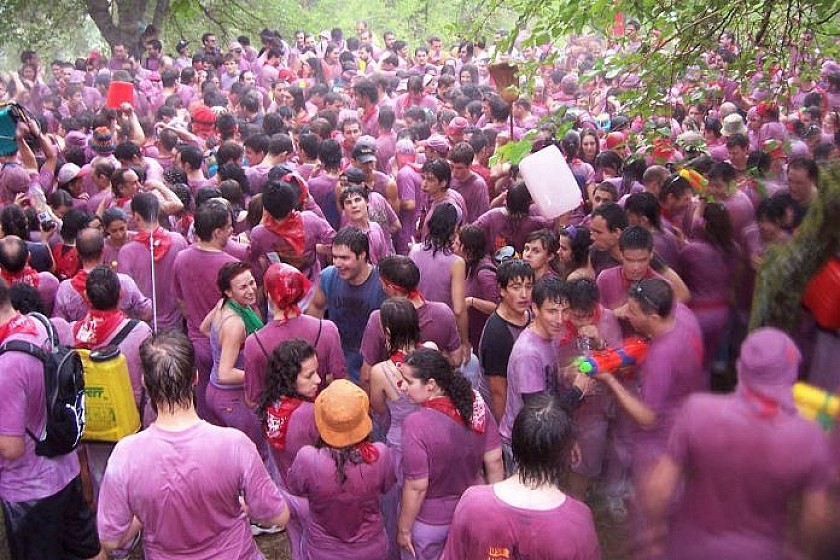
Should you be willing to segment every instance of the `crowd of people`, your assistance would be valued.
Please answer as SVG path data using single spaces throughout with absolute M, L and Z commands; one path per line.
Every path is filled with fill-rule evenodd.
M 840 441 L 797 413 L 791 388 L 799 377 L 830 392 L 838 389 L 839 330 L 803 308 L 799 331 L 790 335 L 771 327 L 746 332 L 755 280 L 768 250 L 788 243 L 821 195 L 821 165 L 840 157 L 840 63 L 818 58 L 805 35 L 788 69 L 765 63 L 726 34 L 662 95 L 662 107 L 649 117 L 625 113 L 618 98 L 646 85 L 633 72 L 591 72 L 596 59 L 639 48 L 648 40 L 631 20 L 621 37 L 576 36 L 561 46 L 495 48 L 499 41 L 460 42 L 449 50 L 437 36 L 413 48 L 387 30 L 379 41 L 361 20 L 351 38 L 338 29 L 314 35 L 297 30 L 289 43 L 270 30 L 224 44 L 208 31 L 194 53 L 185 39 L 166 49 L 151 27 L 138 45 L 113 44 L 112 52 L 45 65 L 35 51 L 22 52 L 20 67 L 0 75 L 0 99 L 22 109 L 0 115 L 15 133 L 0 138 L 0 344 L 20 339 L 47 348 L 48 334 L 32 312 L 47 315 L 62 344 L 94 351 L 115 344 L 124 355 L 143 430 L 114 444 L 91 442 L 55 458 L 35 453 L 46 424 L 44 365 L 32 356 L 0 349 L 0 496 L 13 559 L 123 558 L 142 540 L 146 559 L 262 558 L 253 536 L 286 530 L 293 559 L 596 559 L 602 555 L 591 506 L 631 528 L 626 557 L 764 559 L 837 554 L 829 534 L 830 491 L 840 476 Z M 556 219 L 543 217 L 514 164 L 489 159 L 499 148 L 534 129 L 534 151 L 555 144 L 573 173 L 582 204 Z M 493 74 L 496 62 L 538 62 L 534 93 L 505 100 Z M 642 339 L 646 355 L 637 363 L 588 373 L 575 362 Z M 741 85 L 726 68 L 747 55 L 760 61 L 753 78 Z M 541 117 L 558 114 L 570 130 L 561 134 Z M 821 69 L 818 80 L 799 73 L 806 64 Z

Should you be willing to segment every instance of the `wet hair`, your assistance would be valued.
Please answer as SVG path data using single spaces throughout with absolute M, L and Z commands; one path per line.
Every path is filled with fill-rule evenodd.
M 233 141 L 226 141 L 218 149 L 216 153 L 216 159 L 220 168 L 225 165 L 231 163 L 238 163 L 241 159 L 244 153 L 243 147 L 239 144 Z
M 745 135 L 740 133 L 736 133 L 729 136 L 726 141 L 726 147 L 728 148 L 739 147 L 744 149 L 748 149 L 750 144 L 748 137 Z
M 574 228 L 564 228 L 557 231 L 558 241 L 559 246 L 559 237 L 567 237 L 570 241 L 572 256 L 572 262 L 575 269 L 583 267 L 587 264 L 589 249 L 592 243 L 590 232 L 586 227 L 579 226 Z
M 195 352 L 192 344 L 186 335 L 176 330 L 166 330 L 150 336 L 140 345 L 140 356 L 144 374 L 142 380 L 156 412 L 163 407 L 170 412 L 174 412 L 177 407 L 187 407 L 192 406 L 194 396 L 195 366 Z
M 196 236 L 202 241 L 207 242 L 211 241 L 214 231 L 225 227 L 230 217 L 230 211 L 225 205 L 208 201 L 197 208 L 194 217 L 194 231 Z
M 424 382 L 434 379 L 445 395 L 451 398 L 465 426 L 470 426 L 473 410 L 474 394 L 469 381 L 459 373 L 455 371 L 448 361 L 439 351 L 428 348 L 419 348 L 408 356 L 404 363 L 411 367 L 414 377 Z
M 112 270 L 109 266 L 100 264 L 92 269 L 87 276 L 85 284 L 85 292 L 90 302 L 92 309 L 97 310 L 107 310 L 114 309 L 119 305 L 120 289 L 120 282 L 116 272 Z
M 530 206 L 532 202 L 532 198 L 524 182 L 519 181 L 508 189 L 505 204 L 511 218 L 521 218 L 527 216 L 530 210 Z
M 349 184 L 347 187 L 343 188 L 339 196 L 339 203 L 342 208 L 344 207 L 346 201 L 353 195 L 361 196 L 366 202 L 369 200 L 369 194 L 367 188 L 361 185 Z
M 600 191 L 609 194 L 612 202 L 618 202 L 619 198 L 618 190 L 614 184 L 608 181 L 604 181 L 595 186 L 593 193 Z
M 535 272 L 529 263 L 521 259 L 508 259 L 500 263 L 496 271 L 496 277 L 497 283 L 500 289 L 506 289 L 511 282 L 519 280 L 521 281 L 528 280 L 535 281 Z
M 733 243 L 733 230 L 731 221 L 726 206 L 720 203 L 708 203 L 705 208 L 703 213 L 704 221 L 704 232 L 706 241 L 715 247 L 727 253 L 731 253 L 735 249 Z
M 782 225 L 784 221 L 789 205 L 786 200 L 776 196 L 764 199 L 760 202 L 756 211 L 756 221 L 770 221 L 778 225 Z
M 190 145 L 184 145 L 178 148 L 182 164 L 189 164 L 192 169 L 200 169 L 202 165 L 204 157 L 201 150 L 198 147 Z
M 511 445 L 519 479 L 522 484 L 534 487 L 545 485 L 550 485 L 560 488 L 564 486 L 571 464 L 571 452 L 574 441 L 572 420 L 563 407 L 558 397 L 552 394 L 542 393 L 528 399 L 514 421 L 511 433 Z
M 36 287 L 20 282 L 14 284 L 10 287 L 4 284 L 0 289 L 0 293 L 7 292 L 12 308 L 22 314 L 28 314 L 34 312 L 46 315 L 46 311 L 42 298 Z
M 420 329 L 418 313 L 413 304 L 406 297 L 392 297 L 383 302 L 380 308 L 380 318 L 382 329 L 388 334 L 387 347 L 392 351 L 400 349 L 413 349 L 422 341 L 422 335 Z
M 4 207 L 0 212 L 0 223 L 4 236 L 8 236 L 13 235 L 25 239 L 28 237 L 28 228 L 26 216 L 20 206 L 12 204 Z
M 346 226 L 338 231 L 333 240 L 332 246 L 346 246 L 357 258 L 364 253 L 367 261 L 370 259 L 370 249 L 368 236 L 358 228 L 350 226 Z
M 628 224 L 625 212 L 616 202 L 606 202 L 591 212 L 593 219 L 598 216 L 605 220 L 608 228 L 610 231 L 614 231 L 627 228 Z
M 103 213 L 102 217 L 102 221 L 103 227 L 107 229 L 112 222 L 119 221 L 127 222 L 128 218 L 123 210 L 119 208 L 109 208 Z
M 449 159 L 452 164 L 462 164 L 468 166 L 472 164 L 475 154 L 470 144 L 466 142 L 461 142 L 456 144 L 449 154 Z
M 452 252 L 452 239 L 458 224 L 458 212 L 455 206 L 449 203 L 444 203 L 439 205 L 435 208 L 427 222 L 428 232 L 424 240 L 424 248 L 431 251 L 434 257 L 439 251 L 444 254 L 448 254 Z
M 732 165 L 726 162 L 718 162 L 713 165 L 706 176 L 710 180 L 721 180 L 726 183 L 729 183 L 735 180 L 737 176 L 737 172 Z
M 310 133 L 304 133 L 299 136 L 298 141 L 299 149 L 309 157 L 313 159 L 318 157 L 321 140 L 318 135 Z
M 619 240 L 619 247 L 620 251 L 633 250 L 637 249 L 651 251 L 653 250 L 653 236 L 651 232 L 641 226 L 629 226 L 623 230 Z
M 564 282 L 556 276 L 547 275 L 535 282 L 533 293 L 533 301 L 537 308 L 541 308 L 545 302 L 560 303 L 565 302 L 564 286 Z
M 674 174 L 663 182 L 662 186 L 659 193 L 659 202 L 666 202 L 668 195 L 678 198 L 684 195 L 684 193 L 693 191 L 691 185 L 685 178 L 677 174 Z
M 135 195 L 132 199 L 130 205 L 132 212 L 138 214 L 145 221 L 149 223 L 153 223 L 157 221 L 159 210 L 159 201 L 153 193 L 147 192 L 142 192 Z
M 296 384 L 297 378 L 301 371 L 303 362 L 316 356 L 316 349 L 306 341 L 298 338 L 282 342 L 274 350 L 269 357 L 265 371 L 265 387 L 261 395 L 257 412 L 264 429 L 267 427 L 267 409 L 283 397 L 303 398 L 297 391 Z
M 271 181 L 264 187 L 262 200 L 264 209 L 275 219 L 282 219 L 288 216 L 297 206 L 297 197 L 294 187 L 288 183 L 283 181 Z
M 623 160 L 616 152 L 609 150 L 605 150 L 598 153 L 594 160 L 593 167 L 597 170 L 603 169 L 605 167 L 615 169 L 618 174 L 621 175 L 623 168 Z
M 420 277 L 420 273 L 419 269 L 414 261 L 408 257 L 403 255 L 390 255 L 382 258 L 377 265 L 380 277 L 384 280 L 401 288 L 407 292 L 413 290 L 419 285 Z
M 472 277 L 478 273 L 479 267 L 479 262 L 487 255 L 488 245 L 486 235 L 483 229 L 473 225 L 469 225 L 461 229 L 458 234 L 461 248 L 466 264 L 466 274 L 468 278 Z
M 625 212 L 647 218 L 649 223 L 656 229 L 661 231 L 661 219 L 659 202 L 655 195 L 649 192 L 638 192 L 630 195 L 625 202 Z
M 593 280 L 586 278 L 582 278 L 568 281 L 564 287 L 564 293 L 571 309 L 588 312 L 594 310 L 598 304 L 600 297 L 599 291 L 596 284 Z
M 194 203 L 196 208 L 200 207 L 210 200 L 216 198 L 221 198 L 221 192 L 219 188 L 215 186 L 208 185 L 201 187 L 196 191 Z
M 327 169 L 336 169 L 340 167 L 342 158 L 342 151 L 340 143 L 333 139 L 326 139 L 321 142 L 319 148 L 318 157 L 322 165 Z
M 530 233 L 526 236 L 524 242 L 526 243 L 532 243 L 536 241 L 540 241 L 551 259 L 553 258 L 559 247 L 557 237 L 555 233 L 549 229 L 545 228 L 540 229 Z
M 440 158 L 436 158 L 425 163 L 422 167 L 421 172 L 424 174 L 428 173 L 433 175 L 437 180 L 444 183 L 445 188 L 448 188 L 451 178 L 451 168 L 448 162 L 444 159 Z
M 264 134 L 253 134 L 244 141 L 243 146 L 255 152 L 264 154 L 268 153 L 270 140 L 268 135 Z
M 91 220 L 92 216 L 84 211 L 76 208 L 72 208 L 65 213 L 62 220 L 62 224 L 60 232 L 62 239 L 66 242 L 73 242 L 81 230 L 87 227 Z
M 673 305 L 674 297 L 674 293 L 672 288 L 668 282 L 663 279 L 657 278 L 651 278 L 649 279 L 644 279 L 634 284 L 629 291 L 629 297 L 637 301 L 645 314 L 656 314 L 664 318 L 670 316 Z

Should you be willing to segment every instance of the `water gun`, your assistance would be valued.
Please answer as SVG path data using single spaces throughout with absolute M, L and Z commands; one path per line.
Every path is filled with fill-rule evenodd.
M 794 401 L 801 415 L 807 419 L 816 421 L 822 426 L 825 431 L 829 431 L 834 424 L 840 411 L 840 396 L 803 382 L 796 382 L 793 387 L 793 391 Z
M 623 346 L 618 348 L 605 348 L 604 350 L 594 351 L 589 355 L 575 359 L 573 363 L 581 373 L 592 376 L 601 373 L 617 373 L 639 363 L 646 357 L 649 347 L 649 342 L 639 337 L 625 339 Z

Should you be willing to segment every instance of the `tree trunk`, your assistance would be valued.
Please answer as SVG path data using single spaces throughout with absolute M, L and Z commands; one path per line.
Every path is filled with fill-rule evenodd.
M 111 47 L 117 44 L 124 44 L 131 52 L 135 49 L 142 31 L 139 27 L 139 23 L 144 20 L 145 14 L 148 4 L 148 0 L 113 0 L 113 12 L 109 0 L 85 0 L 87 10 L 102 36 Z M 162 0 L 156 2 L 155 19 L 163 23 L 165 13 L 168 12 L 169 0 Z M 157 4 L 165 4 L 162 8 L 162 12 L 159 16 Z

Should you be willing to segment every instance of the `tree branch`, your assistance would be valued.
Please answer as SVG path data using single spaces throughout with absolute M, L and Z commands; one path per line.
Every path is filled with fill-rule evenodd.
M 164 19 L 168 16 L 170 4 L 170 0 L 157 0 L 153 16 L 152 23 L 158 30 L 160 30 L 164 21 Z
M 105 40 L 112 45 L 116 42 L 119 32 L 111 17 L 110 8 L 108 0 L 85 0 L 85 5 L 89 14 Z

